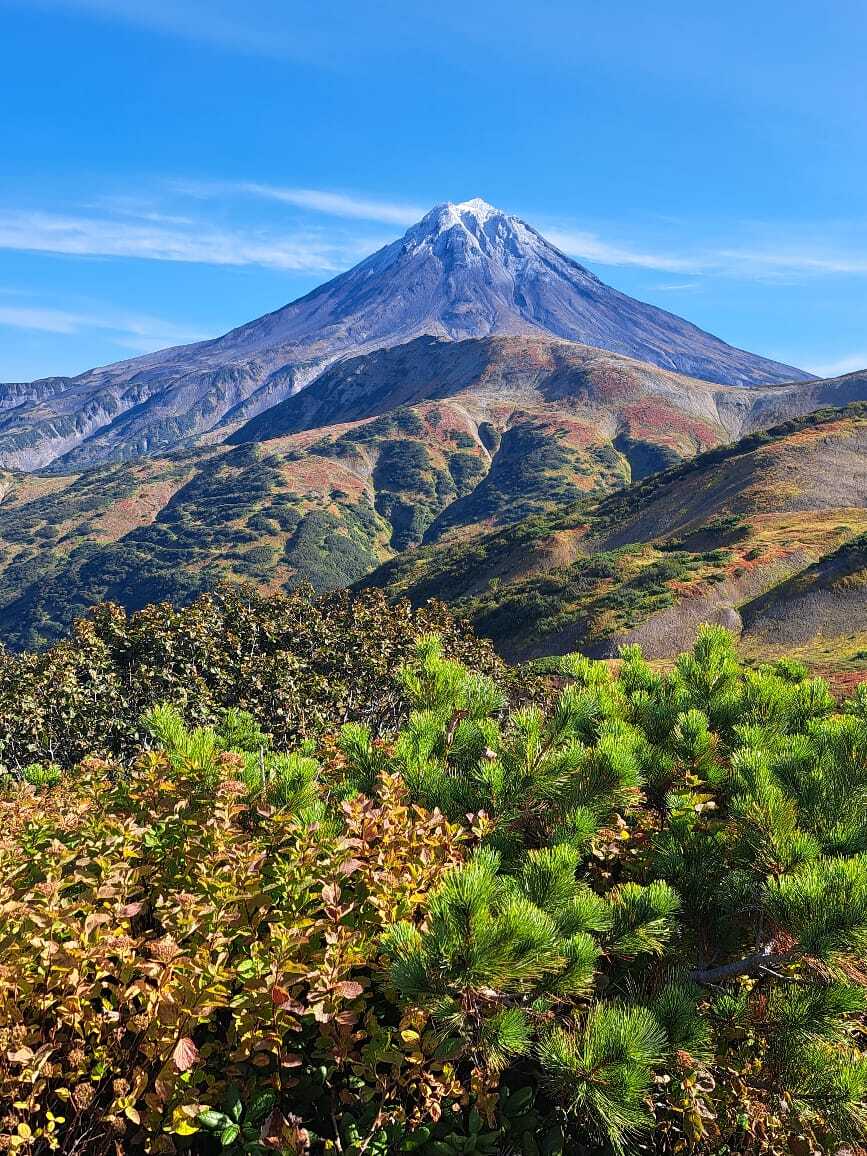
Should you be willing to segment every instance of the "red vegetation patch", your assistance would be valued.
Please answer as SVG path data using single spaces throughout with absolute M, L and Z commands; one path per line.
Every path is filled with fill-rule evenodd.
M 758 548 L 754 546 L 743 553 L 736 553 L 726 568 L 726 572 L 732 575 L 739 573 L 750 573 L 756 570 L 784 560 L 795 554 L 800 552 L 802 548 L 800 543 L 794 542 L 790 547 L 786 548 L 776 544 L 766 544 L 762 546 L 761 551 L 754 557 L 747 557 L 746 554 L 752 553 Z
M 637 384 L 633 375 L 620 367 L 609 365 L 601 365 L 597 363 L 591 366 L 586 366 L 589 371 L 592 367 L 592 373 L 588 373 L 588 387 L 597 402 L 610 403 L 620 401 L 629 401 L 635 397 L 637 389 Z
M 570 417 L 561 411 L 543 412 L 540 416 L 546 424 L 550 422 L 550 434 L 563 444 L 578 449 L 586 449 L 608 443 L 608 438 L 600 435 L 600 430 L 598 422 L 592 422 Z
M 814 673 L 827 682 L 832 693 L 837 701 L 842 701 L 852 696 L 859 685 L 867 681 L 867 669 L 854 671 L 839 671 L 817 668 Z
M 530 338 L 512 338 L 493 346 L 493 356 L 480 375 L 479 382 L 501 379 L 504 369 L 511 377 L 516 371 L 553 370 L 556 366 L 556 361 L 549 342 Z
M 8 484 L 10 488 L 4 492 L 0 488 L 0 499 L 8 509 L 25 505 L 32 501 L 63 491 L 77 481 L 80 474 L 51 476 L 31 475 L 6 475 L 2 480 L 3 484 Z
M 697 596 L 707 593 L 707 584 L 697 578 L 691 581 L 680 579 L 671 579 L 665 585 L 674 592 L 683 597 Z
M 132 495 L 114 502 L 94 520 L 95 537 L 109 541 L 116 541 L 135 529 L 152 523 L 178 491 L 192 476 L 191 472 L 182 478 L 168 479 L 144 484 Z
M 664 402 L 654 398 L 645 398 L 624 408 L 622 415 L 626 422 L 629 435 L 634 438 L 646 438 L 651 433 L 655 435 L 655 440 L 661 440 L 669 444 L 677 444 L 679 438 L 687 437 L 703 449 L 717 446 L 728 440 L 722 429 L 714 424 L 691 417 Z
M 414 410 L 425 423 L 428 434 L 437 442 L 449 442 L 452 434 L 463 433 L 477 440 L 477 427 L 466 412 L 448 403 L 429 403 Z
M 363 426 L 375 420 L 375 415 L 361 419 L 324 426 L 267 440 L 263 445 L 270 453 L 281 454 L 302 451 L 306 449 L 311 445 L 332 438 L 337 438 L 349 431 Z
M 318 455 L 311 455 L 299 461 L 286 461 L 282 467 L 282 472 L 288 486 L 300 495 L 312 489 L 326 495 L 334 488 L 338 488 L 354 498 L 359 498 L 367 489 L 364 481 L 354 472 L 341 463 L 329 458 L 324 458 Z

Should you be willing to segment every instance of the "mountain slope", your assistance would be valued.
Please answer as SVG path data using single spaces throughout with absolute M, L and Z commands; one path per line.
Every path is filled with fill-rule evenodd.
M 849 554 L 845 565 L 821 562 L 849 542 L 863 563 L 864 549 L 857 539 L 867 531 L 867 405 L 821 411 L 708 453 L 606 498 L 463 542 L 448 541 L 405 553 L 362 580 L 418 603 L 434 597 L 450 602 L 511 659 L 578 649 L 609 655 L 624 641 L 640 641 L 653 656 L 666 656 L 683 648 L 701 621 L 714 620 L 746 633 L 746 642 L 793 640 L 821 632 L 823 621 L 835 630 L 856 628 L 858 619 L 846 616 L 865 601 Z M 825 609 L 812 625 L 806 612 L 821 604 Z M 839 596 L 847 588 L 849 604 Z
M 232 431 L 225 440 L 235 444 L 295 433 L 332 423 L 359 420 L 384 413 L 396 407 L 468 393 L 493 405 L 544 404 L 577 412 L 616 414 L 622 438 L 640 438 L 642 426 L 656 406 L 668 408 L 714 428 L 696 448 L 734 439 L 828 405 L 842 406 L 867 397 L 867 370 L 836 378 L 751 388 L 720 385 L 576 342 L 534 337 L 491 337 L 474 340 L 451 341 L 425 336 L 393 348 L 342 360 L 297 394 Z
M 248 578 L 280 587 L 308 579 L 320 590 L 353 582 L 392 554 L 420 542 L 426 534 L 499 525 L 617 489 L 629 481 L 631 464 L 611 440 L 629 423 L 631 402 L 641 403 L 641 381 L 645 378 L 684 402 L 686 413 L 672 404 L 656 404 L 643 413 L 642 447 L 661 461 L 681 460 L 729 438 L 703 396 L 713 388 L 699 382 L 695 400 L 687 382 L 674 390 L 674 375 L 569 343 L 519 338 L 442 344 L 447 357 L 440 367 L 452 393 L 360 419 L 291 434 L 259 444 L 216 445 L 92 469 L 79 474 L 7 474 L 0 488 L 0 634 L 10 643 L 47 641 L 91 603 L 108 596 L 134 608 L 158 597 L 181 601 L 222 578 Z M 559 373 L 557 389 L 539 366 L 557 364 L 561 349 L 581 357 L 580 373 Z M 502 366 L 510 367 L 511 391 L 500 387 Z M 403 366 L 409 346 L 389 354 Z
M 809 377 L 800 371 L 734 348 L 670 313 L 637 301 L 609 287 L 519 219 L 477 200 L 437 206 L 403 237 L 297 301 L 214 340 L 166 350 L 72 377 L 0 387 L 0 467 L 33 470 L 55 463 L 70 470 L 110 460 L 125 460 L 182 444 L 225 423 L 240 424 L 304 388 L 336 359 L 407 342 L 425 333 L 453 340 L 489 335 L 549 335 L 596 346 L 711 381 L 749 386 Z
M 817 394 L 867 397 L 867 373 L 829 382 L 764 390 L 716 386 L 599 350 L 538 336 L 450 342 L 427 338 L 350 362 L 332 372 L 330 392 L 310 386 L 313 405 L 333 408 L 347 420 L 256 442 L 213 444 L 72 473 L 0 474 L 0 638 L 10 645 L 36 645 L 56 637 L 88 606 L 107 597 L 133 608 L 161 598 L 182 602 L 223 579 L 249 579 L 276 589 L 309 581 L 320 591 L 355 582 L 384 561 L 423 542 L 443 542 L 439 559 L 455 561 L 463 583 L 508 578 L 506 571 L 487 574 L 485 532 L 516 526 L 502 537 L 516 567 L 530 570 L 574 560 L 570 551 L 586 531 L 559 532 L 539 547 L 526 531 L 623 488 L 631 480 L 729 442 L 771 395 L 790 407 L 809 405 Z M 435 584 L 431 592 L 463 598 L 468 591 Z

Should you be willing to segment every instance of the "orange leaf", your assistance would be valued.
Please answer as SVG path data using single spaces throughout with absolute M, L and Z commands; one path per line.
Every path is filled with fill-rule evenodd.
M 278 985 L 274 985 L 271 990 L 271 996 L 272 1002 L 276 1008 L 290 1013 L 296 1015 L 303 1015 L 307 1010 L 303 1004 L 292 997 L 290 993 L 285 989 Z

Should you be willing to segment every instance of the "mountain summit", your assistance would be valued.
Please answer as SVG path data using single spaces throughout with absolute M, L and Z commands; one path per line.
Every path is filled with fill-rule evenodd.
M 530 225 L 477 199 L 436 206 L 401 238 L 300 299 L 216 339 L 154 353 L 70 378 L 62 377 L 0 387 L 0 466 L 32 470 L 53 464 L 73 468 L 152 453 L 187 441 L 222 425 L 239 425 L 304 388 L 334 361 L 430 335 L 456 340 L 489 336 L 548 335 L 606 349 L 712 382 L 742 385 L 770 384 L 809 376 L 799 370 L 738 350 L 678 317 L 617 292 L 555 247 Z

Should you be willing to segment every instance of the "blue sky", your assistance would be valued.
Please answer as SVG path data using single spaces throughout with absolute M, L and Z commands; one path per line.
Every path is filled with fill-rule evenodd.
M 0 381 L 77 371 L 161 346 L 214 335 L 291 300 L 396 236 L 434 203 L 480 196 L 528 220 L 614 286 L 676 312 L 741 346 L 823 373 L 867 367 L 867 8 L 861 0 L 814 2 L 645 0 L 461 0 L 376 0 L 0 0 Z

